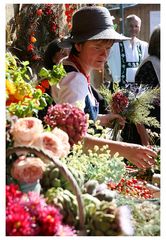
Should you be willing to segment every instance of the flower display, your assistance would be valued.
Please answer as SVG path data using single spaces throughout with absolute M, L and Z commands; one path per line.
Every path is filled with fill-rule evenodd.
M 11 171 L 11 173 L 12 177 L 18 180 L 19 182 L 24 183 L 32 183 L 36 181 L 41 178 L 45 169 L 45 165 L 41 159 L 40 158 L 30 157 L 20 156 L 13 164 Z
M 57 208 L 46 203 L 45 199 L 34 192 L 24 193 L 20 192 L 18 185 L 11 184 L 6 186 L 6 235 L 9 236 L 62 236 L 67 236 L 69 233 L 69 236 L 76 235 L 74 228 L 66 225 L 63 225 L 62 222 L 63 217 Z
M 45 131 L 44 130 L 42 123 L 42 121 L 34 117 L 28 117 L 24 118 L 21 118 L 16 121 L 13 125 L 11 129 L 11 134 L 13 137 L 14 142 L 14 146 L 27 146 L 36 147 L 44 151 L 51 156 L 62 157 L 67 156 L 70 150 L 69 138 L 67 134 L 67 133 L 60 129 L 56 128 L 54 128 L 51 132 Z M 22 154 L 24 154 L 25 151 L 24 150 Z M 22 152 L 21 150 L 20 153 Z
M 88 127 L 88 120 L 86 114 L 81 110 L 77 107 L 70 105 L 72 104 L 66 103 L 62 103 L 64 104 L 56 104 L 55 106 L 51 105 L 48 109 L 46 116 L 44 118 L 45 123 L 49 125 L 51 128 L 58 127 L 67 133 L 69 137 L 69 141 L 71 145 L 75 144 L 82 140 L 85 135 L 86 135 Z
M 43 108 L 52 103 L 52 98 L 46 93 L 44 93 L 45 89 L 43 87 L 44 91 L 36 87 L 37 82 L 36 84 L 34 81 L 30 80 L 33 76 L 32 75 L 32 70 L 29 65 L 28 61 L 21 62 L 17 57 L 8 52 L 7 54 L 6 52 L 6 101 L 7 111 L 11 114 L 19 117 L 19 118 L 23 117 L 38 116 L 38 111 L 43 109 Z
M 89 147 L 91 149 L 85 149 L 83 138 L 88 134 L 98 138 L 109 139 L 111 130 L 112 139 L 117 140 L 117 135 L 121 130 L 117 121 L 108 123 L 109 127 L 100 126 L 100 121 L 89 120 L 87 115 L 79 108 L 67 103 L 53 105 L 53 99 L 50 94 L 50 87 L 55 84 L 58 89 L 60 80 L 67 75 L 62 63 L 55 66 L 50 70 L 43 67 L 43 57 L 47 44 L 57 37 L 62 39 L 72 27 L 72 15 L 83 4 L 23 4 L 14 18 L 11 27 L 14 31 L 12 41 L 7 43 L 6 64 L 6 200 L 6 236 L 112 236 L 160 236 L 160 146 L 147 146 L 158 153 L 154 165 L 147 169 L 140 169 L 129 163 L 117 151 L 114 155 L 108 145 Z M 108 112 L 121 115 L 126 121 L 126 125 L 131 123 L 149 126 L 156 126 L 160 124 L 152 116 L 151 109 L 160 106 L 160 93 L 158 88 L 150 89 L 146 86 L 138 88 L 134 83 L 121 90 L 117 84 L 113 83 L 113 93 L 107 88 L 100 91 L 108 104 Z M 97 4 L 86 4 L 92 6 Z M 15 53 L 18 57 L 11 55 Z

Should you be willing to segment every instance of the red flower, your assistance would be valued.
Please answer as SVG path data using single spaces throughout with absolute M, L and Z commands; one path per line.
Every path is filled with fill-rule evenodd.
M 67 103 L 62 103 L 64 104 L 56 104 L 55 106 L 51 105 L 48 109 L 46 116 L 44 118 L 45 123 L 49 125 L 52 128 L 59 127 L 59 128 L 67 133 L 69 137 L 69 141 L 70 145 L 77 144 L 79 140 L 80 142 L 86 134 L 88 126 L 87 116 L 86 115 L 83 111 L 78 108 Z
M 21 206 L 19 202 L 13 202 L 13 203 L 8 206 L 7 205 L 6 214 L 6 232 L 7 236 L 30 236 L 34 235 L 34 230 L 31 226 L 32 224 L 32 220 L 29 214 L 24 208 L 25 207 Z
M 111 107 L 113 112 L 116 113 L 122 113 L 124 109 L 128 106 L 129 102 L 128 96 L 127 98 L 122 91 L 119 91 L 115 93 L 112 96 L 112 103 Z
M 43 86 L 39 85 L 38 86 L 37 84 L 36 89 L 39 89 L 43 92 L 41 93 L 45 93 L 45 88 Z
M 70 7 L 70 4 L 65 4 L 65 7 L 68 8 Z
M 42 9 L 38 9 L 36 12 L 37 15 L 40 16 L 44 13 L 43 12 Z
M 46 88 L 47 89 L 48 89 L 50 85 L 49 86 L 49 82 L 46 78 L 45 80 L 42 80 L 41 83 L 42 87 Z
M 53 10 L 49 8 L 46 8 L 44 11 L 46 15 L 50 15 L 53 14 Z
M 13 201 L 14 200 L 16 201 L 18 199 L 22 196 L 22 192 L 19 190 L 19 186 L 15 184 L 10 183 L 12 184 L 6 186 L 6 204 L 8 204 L 8 203 Z
M 56 31 L 57 27 L 56 23 L 54 21 L 51 25 L 51 31 L 54 32 Z
M 34 47 L 33 44 L 29 44 L 27 47 L 27 51 L 33 51 Z

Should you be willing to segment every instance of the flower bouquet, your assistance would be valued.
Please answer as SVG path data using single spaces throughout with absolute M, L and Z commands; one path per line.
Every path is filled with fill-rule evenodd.
M 120 89 L 117 87 L 114 93 L 112 93 L 107 89 L 104 87 L 101 88 L 101 94 L 104 96 L 108 103 L 108 107 L 110 111 L 114 113 L 119 114 L 124 117 L 126 121 L 130 123 L 139 124 L 144 124 L 148 126 L 150 126 L 159 127 L 159 123 L 156 118 L 149 115 L 150 113 L 150 109 L 154 108 L 153 104 L 156 99 L 159 99 L 160 93 L 160 89 L 156 87 L 157 88 L 150 88 L 139 86 L 141 87 L 136 86 L 131 89 Z M 112 135 L 112 139 L 115 140 L 117 139 L 117 135 L 120 129 L 117 121 L 114 121 L 113 126 Z

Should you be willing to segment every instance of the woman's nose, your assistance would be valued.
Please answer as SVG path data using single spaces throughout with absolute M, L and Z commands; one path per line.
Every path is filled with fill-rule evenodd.
M 107 57 L 109 54 L 109 50 L 107 49 L 103 49 L 102 54 L 102 56 Z

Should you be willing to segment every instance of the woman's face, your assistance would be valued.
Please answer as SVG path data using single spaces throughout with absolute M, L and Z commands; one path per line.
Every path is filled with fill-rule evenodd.
M 75 45 L 76 48 L 79 53 L 79 58 L 80 64 L 85 68 L 83 69 L 91 71 L 89 70 L 95 69 L 99 70 L 103 68 L 105 63 L 106 62 L 109 55 L 110 49 L 113 44 L 114 40 L 89 40 L 84 43 L 80 43 Z

